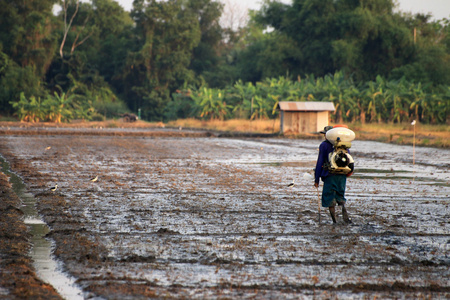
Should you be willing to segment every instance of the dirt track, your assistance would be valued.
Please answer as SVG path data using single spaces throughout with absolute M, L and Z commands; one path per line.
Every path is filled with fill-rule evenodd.
M 127 130 L 120 130 L 121 134 L 96 135 L 94 131 L 84 134 L 43 134 L 37 131 L 28 135 L 16 134 L 0 136 L 0 152 L 11 165 L 12 170 L 21 176 L 36 199 L 39 212 L 52 230 L 48 236 L 56 242 L 55 255 L 64 262 L 65 270 L 76 278 L 86 298 L 97 296 L 113 299 L 144 297 L 193 298 L 375 298 L 450 298 L 450 220 L 449 180 L 450 150 L 416 148 L 416 164 L 412 166 L 411 147 L 389 145 L 373 142 L 354 142 L 352 149 L 357 162 L 357 172 L 348 181 L 348 210 L 354 222 L 352 226 L 331 225 L 329 216 L 322 210 L 322 224 L 318 224 L 317 192 L 303 173 L 311 173 L 317 154 L 318 140 L 252 139 L 233 139 L 175 133 L 133 136 L 127 135 Z M 14 289 L 3 279 L 0 294 L 14 298 Z M 57 183 L 59 189 L 53 193 L 47 189 Z M 100 181 L 93 183 L 88 179 L 96 174 Z M 297 184 L 291 189 L 286 187 L 293 179 Z

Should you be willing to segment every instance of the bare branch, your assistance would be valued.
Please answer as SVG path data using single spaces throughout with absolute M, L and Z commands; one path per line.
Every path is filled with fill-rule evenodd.
M 64 34 L 62 42 L 60 48 L 60 55 L 62 59 L 63 57 L 63 50 L 66 40 L 68 33 L 75 17 L 78 11 L 79 7 L 79 0 L 76 0 L 76 9 L 70 20 L 69 24 L 67 24 L 67 12 L 70 0 L 66 1 L 67 0 L 63 0 L 64 18 Z
M 91 32 L 91 33 L 78 43 L 76 43 L 74 42 L 72 46 L 71 53 L 72 54 L 74 52 L 75 48 L 79 46 L 85 42 L 86 40 L 92 36 L 93 32 Z M 78 36 L 77 34 L 77 38 L 78 40 Z
M 75 48 L 82 44 L 93 34 L 92 32 L 86 37 L 78 43 L 77 42 L 79 38 L 80 34 L 81 33 L 83 32 L 88 22 L 89 18 L 89 16 L 88 16 L 85 21 L 83 25 L 83 26 L 80 31 L 78 31 L 77 35 L 72 45 L 71 52 L 72 55 L 75 49 Z

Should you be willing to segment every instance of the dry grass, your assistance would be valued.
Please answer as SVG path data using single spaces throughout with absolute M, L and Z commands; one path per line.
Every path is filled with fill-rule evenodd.
M 415 144 L 419 146 L 427 146 L 443 148 L 450 148 L 450 127 L 446 125 L 425 125 L 419 123 L 415 125 L 415 137 L 414 134 L 414 127 L 408 123 L 404 124 L 354 124 L 350 126 L 355 132 L 358 139 L 365 140 L 373 140 L 383 142 L 399 144 L 412 145 L 415 139 Z
M 188 128 L 203 128 L 207 129 L 224 131 L 241 132 L 271 133 L 276 133 L 280 131 L 280 123 L 279 119 L 271 120 L 251 120 L 235 119 L 223 121 L 221 120 L 210 120 L 206 121 L 190 118 L 192 119 L 182 119 L 174 121 L 169 122 L 168 126 Z
M 0 127 L 16 126 L 27 127 L 54 127 L 77 128 L 156 128 L 154 127 L 193 128 L 215 130 L 229 132 L 241 132 L 262 133 L 266 134 L 277 133 L 280 131 L 280 120 L 251 120 L 236 119 L 223 121 L 219 120 L 200 120 L 191 118 L 172 121 L 165 124 L 161 122 L 155 123 L 146 122 L 140 120 L 136 122 L 125 122 L 121 119 L 99 122 L 73 121 L 70 123 L 64 123 L 60 124 L 44 122 L 37 123 L 17 122 L 0 122 Z M 398 144 L 412 145 L 414 141 L 417 146 L 427 146 L 443 148 L 450 148 L 450 126 L 446 125 L 428 125 L 417 123 L 414 140 L 414 128 L 410 123 L 396 124 L 364 124 L 357 123 L 348 125 L 356 134 L 356 138 L 360 140 L 370 140 Z M 315 137 L 317 134 L 297 135 L 290 134 L 285 136 L 296 138 L 300 138 Z
M 194 119 L 183 119 L 175 121 L 169 122 L 168 126 L 188 128 L 201 128 L 215 130 L 241 132 L 274 133 L 279 132 L 280 128 L 280 120 L 253 120 L 255 121 L 233 119 L 225 121 L 215 120 L 205 121 Z M 356 138 L 362 140 L 370 140 L 391 143 L 412 145 L 414 140 L 414 127 L 408 123 L 404 124 L 364 124 L 357 123 L 348 125 L 356 134 Z M 446 125 L 428 125 L 416 123 L 415 142 L 417 146 L 427 146 L 443 148 L 450 148 L 450 127 Z M 295 137 L 293 134 L 289 136 Z

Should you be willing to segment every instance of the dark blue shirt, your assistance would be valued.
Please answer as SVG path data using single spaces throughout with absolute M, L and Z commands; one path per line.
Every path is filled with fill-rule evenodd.
M 315 183 L 319 183 L 321 177 L 323 181 L 323 179 L 328 176 L 331 175 L 327 169 L 323 167 L 329 160 L 329 155 L 333 150 L 333 146 L 327 139 L 320 144 L 319 149 L 319 153 L 316 165 L 315 172 Z

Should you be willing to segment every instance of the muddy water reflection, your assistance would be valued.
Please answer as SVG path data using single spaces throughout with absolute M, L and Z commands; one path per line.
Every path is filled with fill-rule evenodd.
M 42 221 L 35 207 L 35 199 L 33 195 L 26 192 L 26 188 L 20 177 L 10 171 L 9 165 L 1 155 L 0 157 L 1 169 L 10 179 L 14 191 L 24 204 L 21 208 L 25 217 L 24 222 L 29 228 L 31 235 L 31 240 L 32 246 L 30 255 L 33 261 L 33 265 L 38 276 L 44 281 L 52 285 L 64 299 L 83 299 L 82 291 L 75 283 L 75 279 L 66 275 L 61 271 L 62 267 L 60 262 L 55 260 L 52 255 L 53 242 L 45 237 L 50 230 L 46 223 Z

